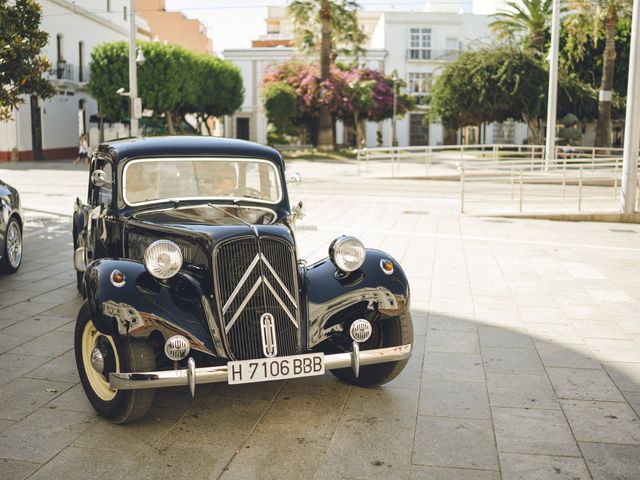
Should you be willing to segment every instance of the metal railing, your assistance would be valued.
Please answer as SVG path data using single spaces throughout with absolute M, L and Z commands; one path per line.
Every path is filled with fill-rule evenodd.
M 423 60 L 442 61 L 451 61 L 456 59 L 460 55 L 461 51 L 460 49 L 442 49 L 420 48 L 408 48 L 406 51 L 406 60 L 411 61 Z
M 556 147 L 554 158 L 548 162 L 544 160 L 544 145 L 518 145 L 493 144 L 489 145 L 469 145 L 379 148 L 357 150 L 358 175 L 398 176 L 455 181 L 460 183 L 460 212 L 466 212 L 473 203 L 481 203 L 484 210 L 498 209 L 523 212 L 526 204 L 527 210 L 612 211 L 616 210 L 621 181 L 622 163 L 622 148 L 569 147 L 563 146 Z

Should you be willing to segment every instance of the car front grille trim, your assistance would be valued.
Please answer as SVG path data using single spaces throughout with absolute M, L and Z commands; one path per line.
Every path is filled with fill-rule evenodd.
M 271 237 L 243 237 L 225 242 L 215 248 L 213 256 L 214 283 L 225 340 L 231 358 L 238 359 L 264 358 L 264 348 L 260 322 L 260 318 L 265 314 L 273 315 L 278 356 L 292 355 L 300 352 L 300 326 L 297 296 L 297 273 L 294 250 L 287 242 Z

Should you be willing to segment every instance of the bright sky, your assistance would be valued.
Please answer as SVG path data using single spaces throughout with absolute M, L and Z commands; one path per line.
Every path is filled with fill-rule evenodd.
M 166 10 L 181 10 L 188 18 L 197 18 L 209 28 L 209 35 L 213 40 L 214 51 L 219 52 L 231 48 L 249 48 L 252 40 L 267 32 L 265 22 L 267 6 L 283 6 L 287 4 L 285 0 L 166 0 Z M 359 0 L 360 5 L 364 10 L 385 11 L 422 11 L 427 0 L 399 0 L 392 2 L 381 0 Z M 493 13 L 496 0 L 432 0 L 433 3 L 463 5 L 470 7 L 472 5 L 475 13 Z

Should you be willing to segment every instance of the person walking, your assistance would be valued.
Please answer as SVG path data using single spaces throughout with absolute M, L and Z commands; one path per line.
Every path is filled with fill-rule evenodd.
M 84 159 L 86 165 L 88 165 L 88 154 L 89 150 L 88 145 L 86 138 L 86 133 L 81 133 L 79 140 L 79 153 L 77 158 L 75 159 L 74 164 L 75 166 L 82 159 Z

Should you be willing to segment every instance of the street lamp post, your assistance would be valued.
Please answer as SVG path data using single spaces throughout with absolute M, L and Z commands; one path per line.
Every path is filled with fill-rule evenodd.
M 633 4 L 631 38 L 630 62 L 629 67 L 624 141 L 623 164 L 621 187 L 621 210 L 623 214 L 632 214 L 636 209 L 635 201 L 637 192 L 638 158 L 638 150 L 640 146 L 640 90 L 639 86 L 640 80 L 640 49 L 638 45 L 640 22 L 640 0 L 634 0 Z
M 396 134 L 396 126 L 397 104 L 397 81 L 398 79 L 395 71 L 392 78 L 393 82 L 393 110 L 392 123 L 391 146 L 394 147 L 397 145 Z
M 135 0 L 130 0 L 129 15 L 130 26 L 129 39 L 129 86 L 130 108 L 130 136 L 135 137 L 139 136 L 138 120 L 140 113 L 140 101 L 137 97 L 137 75 L 136 52 L 136 35 L 135 12 Z
M 548 97 L 547 120 L 545 152 L 545 168 L 547 170 L 554 155 L 555 145 L 556 112 L 557 104 L 558 59 L 559 55 L 559 40 L 560 0 L 553 0 L 552 17 L 551 46 L 549 56 L 549 78 Z

